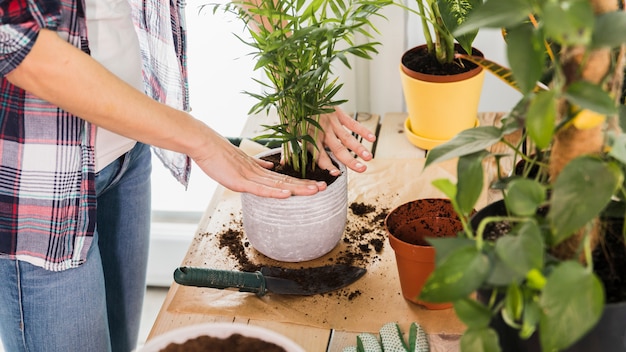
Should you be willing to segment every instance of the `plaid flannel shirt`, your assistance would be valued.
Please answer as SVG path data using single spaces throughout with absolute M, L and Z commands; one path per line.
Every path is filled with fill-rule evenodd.
M 81 119 L 12 85 L 3 77 L 19 65 L 31 49 L 40 29 L 56 30 L 59 35 L 73 45 L 89 53 L 83 0 L 1 0 L 0 5 L 0 178 L 0 256 L 26 261 L 49 270 L 58 271 L 78 266 L 84 262 L 94 234 L 96 218 L 95 165 L 94 153 L 95 127 Z M 188 101 L 185 56 L 185 36 L 182 0 L 130 0 L 133 16 L 140 42 L 144 66 L 143 73 L 147 94 L 159 101 L 179 109 L 188 110 Z M 190 171 L 190 158 L 181 154 L 155 149 L 156 153 L 177 179 L 186 186 Z

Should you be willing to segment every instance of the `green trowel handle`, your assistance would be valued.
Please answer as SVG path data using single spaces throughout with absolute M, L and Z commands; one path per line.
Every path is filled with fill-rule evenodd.
M 221 289 L 231 288 L 235 288 L 242 292 L 250 292 L 255 293 L 260 296 L 265 295 L 267 291 L 265 279 L 260 272 L 247 272 L 191 267 L 178 267 L 174 273 L 174 279 L 178 284 L 187 286 L 206 287 Z

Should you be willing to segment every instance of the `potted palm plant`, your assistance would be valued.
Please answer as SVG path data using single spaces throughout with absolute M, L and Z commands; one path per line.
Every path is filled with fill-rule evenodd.
M 336 97 L 342 85 L 332 72 L 333 64 L 342 63 L 350 67 L 347 56 L 369 59 L 376 51 L 377 42 L 367 41 L 361 44 L 356 42 L 355 35 L 360 34 L 371 40 L 375 28 L 370 21 L 390 0 L 326 0 L 316 1 L 280 0 L 243 0 L 226 5 L 226 10 L 236 14 L 245 24 L 250 39 L 240 38 L 251 47 L 257 60 L 256 69 L 263 70 L 267 82 L 260 82 L 264 88 L 263 93 L 248 93 L 258 100 L 249 113 L 269 112 L 275 109 L 279 120 L 278 124 L 265 126 L 269 132 L 257 138 L 279 140 L 282 146 L 273 153 L 279 153 L 283 161 L 275 164 L 284 166 L 284 173 L 305 178 L 314 178 L 313 171 L 320 171 L 315 162 L 323 131 L 319 121 L 320 115 L 333 112 L 335 107 L 345 102 Z M 242 198 L 244 230 L 253 247 L 271 258 L 286 261 L 301 261 L 313 259 L 325 254 L 335 247 L 344 232 L 347 213 L 347 178 L 345 166 L 335 159 L 342 173 L 325 191 L 309 197 L 293 197 L 284 200 L 268 199 L 243 193 Z
M 459 238 L 432 240 L 438 255 L 435 270 L 423 288 L 420 298 L 431 302 L 452 301 L 457 315 L 469 326 L 461 340 L 462 351 L 588 351 L 625 349 L 623 322 L 626 318 L 626 276 L 623 269 L 626 264 L 624 214 L 626 155 L 626 136 L 620 126 L 621 101 L 623 80 L 626 15 L 620 2 L 613 0 L 489 0 L 473 12 L 457 32 L 461 33 L 481 27 L 506 27 L 508 58 L 512 69 L 478 58 L 474 59 L 520 89 L 524 96 L 499 127 L 485 126 L 463 131 L 450 141 L 430 151 L 425 165 L 458 157 L 458 183 L 440 179 L 434 184 L 449 196 L 465 228 Z M 496 182 L 504 199 L 486 207 L 469 221 L 469 214 L 483 188 L 483 160 L 497 157 L 484 149 L 498 142 L 508 143 L 504 136 L 520 128 L 526 136 L 519 145 L 508 144 L 515 155 L 525 161 L 525 170 Z M 477 290 L 480 300 L 471 298 Z M 541 172 L 528 173 L 530 167 Z
M 402 84 L 409 117 L 405 123 L 405 134 L 415 146 L 428 150 L 448 140 L 461 131 L 476 125 L 479 100 L 484 78 L 482 68 L 471 62 L 458 58 L 457 53 L 483 55 L 472 44 L 478 32 L 478 28 L 456 36 L 453 31 L 465 21 L 469 12 L 481 4 L 483 0 L 416 0 L 417 9 L 402 6 L 408 11 L 420 17 L 425 43 L 407 50 L 402 56 L 400 70 Z

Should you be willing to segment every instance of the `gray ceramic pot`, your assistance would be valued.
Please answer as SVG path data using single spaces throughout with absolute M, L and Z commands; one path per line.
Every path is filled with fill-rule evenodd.
M 345 165 L 340 163 L 332 156 L 343 174 L 323 191 L 311 196 L 295 196 L 285 199 L 275 199 L 261 197 L 246 193 L 241 195 L 244 231 L 252 247 L 261 253 L 273 259 L 288 262 L 297 262 L 310 260 L 318 258 L 330 252 L 339 243 L 345 229 L 347 216 L 347 174 Z M 273 149 L 255 157 L 261 157 L 275 153 L 280 153 L 280 149 Z

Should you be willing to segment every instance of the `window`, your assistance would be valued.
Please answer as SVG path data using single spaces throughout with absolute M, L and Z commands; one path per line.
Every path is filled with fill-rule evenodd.
M 234 36 L 233 32 L 244 32 L 240 22 L 220 12 L 213 14 L 210 8 L 200 9 L 207 0 L 190 0 L 187 5 L 186 14 L 188 33 L 188 56 L 191 112 L 193 116 L 203 121 L 224 136 L 238 136 L 244 124 L 249 107 L 253 105 L 253 100 L 241 92 L 254 90 L 256 85 L 251 78 L 254 74 L 252 58 L 247 55 L 249 49 Z M 193 167 L 189 186 L 187 191 L 171 176 L 158 159 L 154 156 L 153 175 L 153 209 L 157 215 L 166 212 L 204 212 L 217 184 L 197 167 Z

